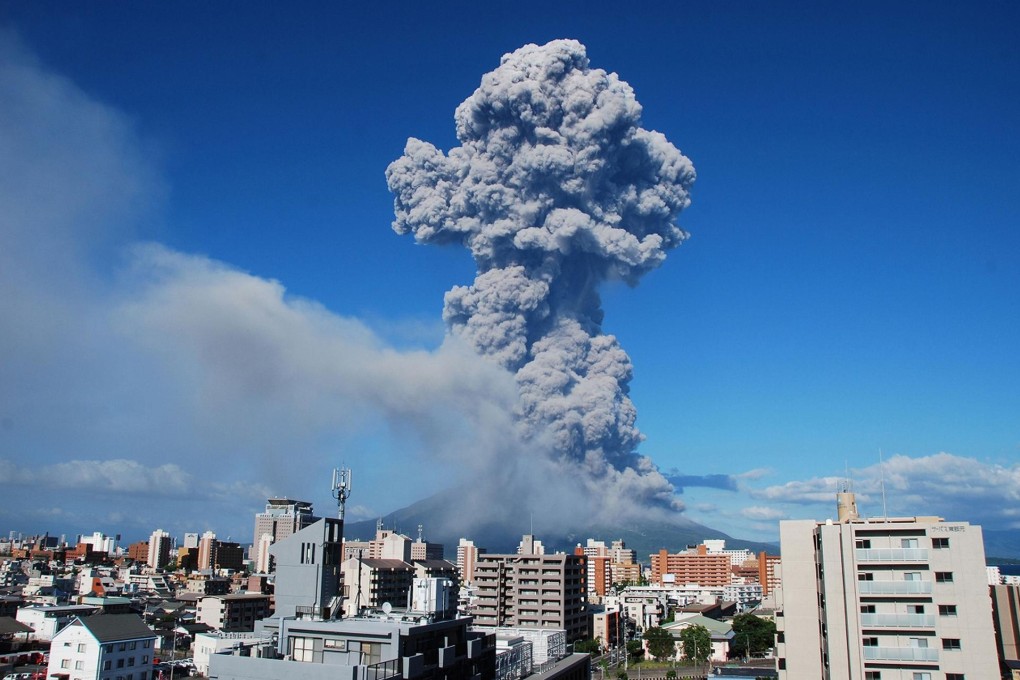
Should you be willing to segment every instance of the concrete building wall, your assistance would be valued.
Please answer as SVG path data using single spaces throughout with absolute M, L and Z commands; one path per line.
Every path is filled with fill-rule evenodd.
M 535 554 L 514 555 L 479 555 L 474 578 L 477 596 L 475 615 L 478 625 L 502 627 L 555 628 L 566 630 L 569 641 L 587 636 L 587 621 L 583 556 L 560 554 L 549 555 Z
M 951 674 L 981 678 L 996 678 L 998 673 L 980 527 L 928 517 L 839 522 L 785 521 L 780 524 L 782 586 L 777 597 L 778 668 L 781 680 L 803 680 L 819 678 L 862 678 L 878 672 L 883 680 L 913 680 L 915 673 L 930 673 L 933 680 Z

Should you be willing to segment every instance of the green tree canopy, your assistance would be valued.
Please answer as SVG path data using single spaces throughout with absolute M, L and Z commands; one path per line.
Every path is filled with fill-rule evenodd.
M 741 614 L 733 618 L 732 624 L 734 637 L 730 645 L 730 657 L 753 656 L 763 656 L 768 649 L 773 648 L 776 629 L 774 622 L 751 614 Z
M 595 656 L 601 653 L 601 642 L 599 638 L 581 640 L 574 643 L 573 648 L 576 653 L 588 653 Z
M 675 643 L 671 633 L 667 630 L 661 627 L 653 627 L 646 630 L 643 637 L 648 643 L 648 650 L 651 655 L 660 661 L 666 660 L 674 654 L 675 648 Z
M 632 662 L 636 662 L 642 660 L 645 654 L 643 646 L 640 640 L 629 640 L 626 644 L 627 652 Z
M 711 654 L 711 638 L 709 630 L 705 627 L 700 625 L 694 625 L 683 628 L 680 632 L 679 636 L 684 656 L 686 659 L 702 663 L 707 661 Z

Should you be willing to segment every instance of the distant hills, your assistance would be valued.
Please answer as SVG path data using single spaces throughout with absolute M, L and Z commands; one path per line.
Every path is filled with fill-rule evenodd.
M 622 539 L 627 547 L 635 550 L 639 562 L 647 562 L 650 555 L 664 548 L 674 553 L 690 545 L 700 544 L 704 539 L 725 539 L 727 548 L 746 548 L 756 553 L 763 550 L 771 554 L 778 554 L 778 545 L 736 539 L 722 532 L 697 523 L 679 514 L 670 522 L 630 522 L 617 524 L 593 523 L 552 533 L 536 526 L 534 533 L 547 549 L 570 552 L 579 543 L 583 545 L 589 537 L 602 540 L 608 545 L 614 540 Z M 445 491 L 383 516 L 383 526 L 415 538 L 420 524 L 424 527 L 423 536 L 427 541 L 444 544 L 447 559 L 454 560 L 459 538 L 467 538 L 490 553 L 514 553 L 523 535 L 531 529 L 517 521 L 483 523 L 466 533 L 448 528 L 451 509 L 457 507 L 456 491 Z M 377 519 L 346 523 L 344 534 L 346 538 L 366 540 L 374 537 Z
M 550 550 L 570 551 L 579 543 L 583 545 L 588 538 L 603 540 L 608 546 L 612 540 L 623 539 L 627 547 L 635 550 L 638 561 L 647 563 L 650 555 L 664 548 L 674 553 L 690 545 L 697 545 L 705 539 L 725 539 L 727 548 L 746 548 L 755 553 L 762 551 L 772 554 L 779 554 L 779 545 L 737 539 L 678 514 L 672 522 L 593 523 L 555 532 L 544 531 L 539 524 L 535 529 L 535 536 Z M 451 527 L 459 525 L 450 521 L 451 514 L 458 513 L 458 495 L 454 489 L 433 495 L 382 517 L 384 527 L 416 538 L 418 525 L 422 524 L 424 540 L 445 545 L 447 559 L 454 560 L 459 539 L 467 538 L 490 553 L 514 553 L 523 535 L 531 529 L 515 520 L 482 523 L 467 533 Z M 993 530 L 983 529 L 986 557 L 1013 560 L 1020 558 L 1020 530 Z M 347 523 L 344 530 L 345 538 L 366 540 L 375 537 L 376 519 Z

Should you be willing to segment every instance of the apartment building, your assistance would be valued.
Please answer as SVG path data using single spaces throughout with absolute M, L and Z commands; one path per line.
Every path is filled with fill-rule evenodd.
M 692 552 L 686 552 L 670 554 L 664 548 L 657 554 L 651 555 L 651 582 L 656 585 L 697 583 L 702 586 L 723 586 L 730 583 L 732 562 L 729 553 L 710 553 L 703 543 Z
M 148 548 L 146 558 L 147 565 L 154 569 L 162 569 L 169 563 L 173 539 L 169 534 L 161 529 L 157 529 L 151 535 L 148 542 Z
M 147 680 L 151 677 L 156 634 L 135 614 L 97 615 L 81 618 L 76 618 L 53 638 L 46 677 L 67 680 Z
M 472 585 L 474 581 L 475 566 L 479 555 L 485 554 L 486 550 L 475 546 L 474 542 L 465 538 L 461 538 L 458 543 L 456 561 L 457 567 L 461 582 L 466 585 Z
M 480 626 L 565 629 L 568 642 L 587 637 L 584 557 L 575 555 L 523 553 L 517 554 L 493 554 L 479 555 L 475 570 L 476 606 L 474 612 L 476 623 Z M 533 545 L 537 543 L 526 538 L 523 545 Z
M 208 626 L 217 631 L 228 632 L 254 631 L 255 622 L 270 615 L 270 596 L 257 593 L 236 593 L 234 594 L 210 595 L 199 599 L 197 609 L 197 621 Z
M 999 677 L 981 529 L 964 522 L 948 522 L 936 517 L 858 519 L 852 494 L 842 493 L 838 522 L 786 521 L 780 523 L 783 586 L 777 590 L 777 665 L 780 680 L 861 678 L 867 680 L 971 680 Z

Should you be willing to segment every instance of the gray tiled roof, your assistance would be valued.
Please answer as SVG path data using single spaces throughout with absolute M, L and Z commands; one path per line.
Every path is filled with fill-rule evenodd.
M 105 615 L 95 615 L 85 618 L 81 618 L 77 621 L 91 632 L 98 641 L 102 643 L 145 638 L 156 638 L 156 633 L 151 630 L 137 614 L 107 614 Z

